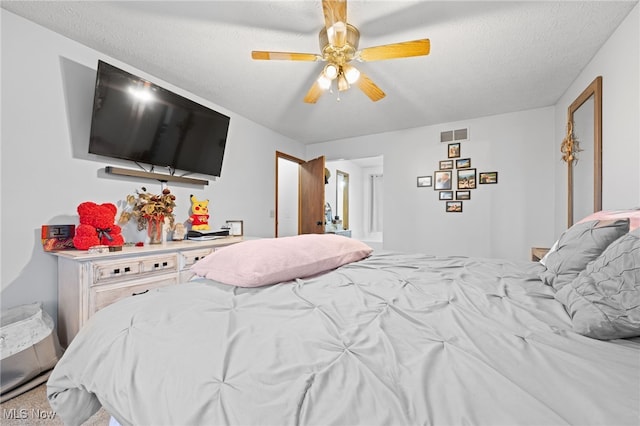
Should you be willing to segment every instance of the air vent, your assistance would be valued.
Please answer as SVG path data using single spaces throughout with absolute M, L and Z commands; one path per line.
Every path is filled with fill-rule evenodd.
M 442 143 L 447 142 L 451 142 L 453 141 L 454 133 L 453 131 L 443 131 L 445 132 L 441 132 L 440 140 Z
M 454 135 L 454 140 L 456 141 L 460 141 L 467 140 L 470 138 L 468 137 L 469 133 L 468 128 L 464 128 L 462 129 L 458 129 L 453 131 Z
M 450 130 L 441 132 L 440 139 L 441 143 L 454 142 L 464 141 L 469 140 L 469 128 L 460 128 L 462 129 Z

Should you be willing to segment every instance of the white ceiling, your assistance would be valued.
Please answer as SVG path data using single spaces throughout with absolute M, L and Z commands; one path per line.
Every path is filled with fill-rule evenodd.
M 435 124 L 553 105 L 638 1 L 497 1 L 378 1 L 348 0 L 348 22 L 360 29 L 360 48 L 424 38 L 431 40 L 431 54 L 427 56 L 357 64 L 388 96 L 375 104 L 356 87 L 342 94 L 339 102 L 332 93 L 325 93 L 316 104 L 305 104 L 302 99 L 323 67 L 321 62 L 253 61 L 250 54 L 252 50 L 319 53 L 318 34 L 324 23 L 321 1 L 175 1 L 39 2 L 2 0 L 2 7 L 94 49 L 195 94 L 300 142 L 310 143 Z

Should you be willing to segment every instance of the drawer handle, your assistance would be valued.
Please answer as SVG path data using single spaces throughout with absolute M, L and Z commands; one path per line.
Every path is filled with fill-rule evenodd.
M 194 259 L 196 260 L 194 261 L 197 261 L 201 258 L 198 256 L 197 255 Z
M 159 263 L 155 263 L 154 266 L 154 268 L 158 268 L 159 267 Z
M 166 261 L 162 263 L 163 268 L 164 267 L 168 265 L 168 261 L 167 263 Z
M 129 272 L 131 271 L 130 267 L 125 267 L 124 271 L 126 272 L 124 273 Z
M 132 296 L 135 296 L 144 294 L 149 292 L 149 289 L 145 290 L 141 292 L 135 293 L 136 292 L 132 293 Z
M 118 274 L 120 273 L 120 269 L 118 268 L 114 269 L 113 272 L 114 274 Z

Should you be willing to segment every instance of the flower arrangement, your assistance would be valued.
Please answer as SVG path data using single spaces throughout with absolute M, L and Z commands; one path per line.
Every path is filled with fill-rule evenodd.
M 172 194 L 168 188 L 164 189 L 161 194 L 150 194 L 145 187 L 141 187 L 142 192 L 136 190 L 136 195 L 127 195 L 126 199 L 127 205 L 132 206 L 131 209 L 124 208 L 119 218 L 119 223 L 123 224 L 134 218 L 137 220 L 137 229 L 141 231 L 148 227 L 149 223 L 163 223 L 166 218 L 169 219 L 169 227 L 173 230 L 175 219 L 174 212 L 176 196 Z
M 570 120 L 567 125 L 567 134 L 563 140 L 561 146 L 562 160 L 568 163 L 577 163 L 578 159 L 578 153 L 584 150 L 580 148 L 578 140 L 573 135 L 572 123 Z

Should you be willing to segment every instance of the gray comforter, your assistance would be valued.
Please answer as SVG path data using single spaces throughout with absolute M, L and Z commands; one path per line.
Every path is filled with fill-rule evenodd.
M 125 299 L 98 312 L 73 341 L 48 380 L 48 396 L 53 409 L 69 424 L 80 424 L 102 406 L 123 425 L 537 425 L 638 424 L 640 393 L 640 347 L 628 341 L 603 342 L 572 333 L 570 319 L 561 304 L 553 298 L 553 290 L 536 278 L 543 268 L 539 263 L 383 253 L 315 277 L 253 289 L 238 288 L 203 279 Z

